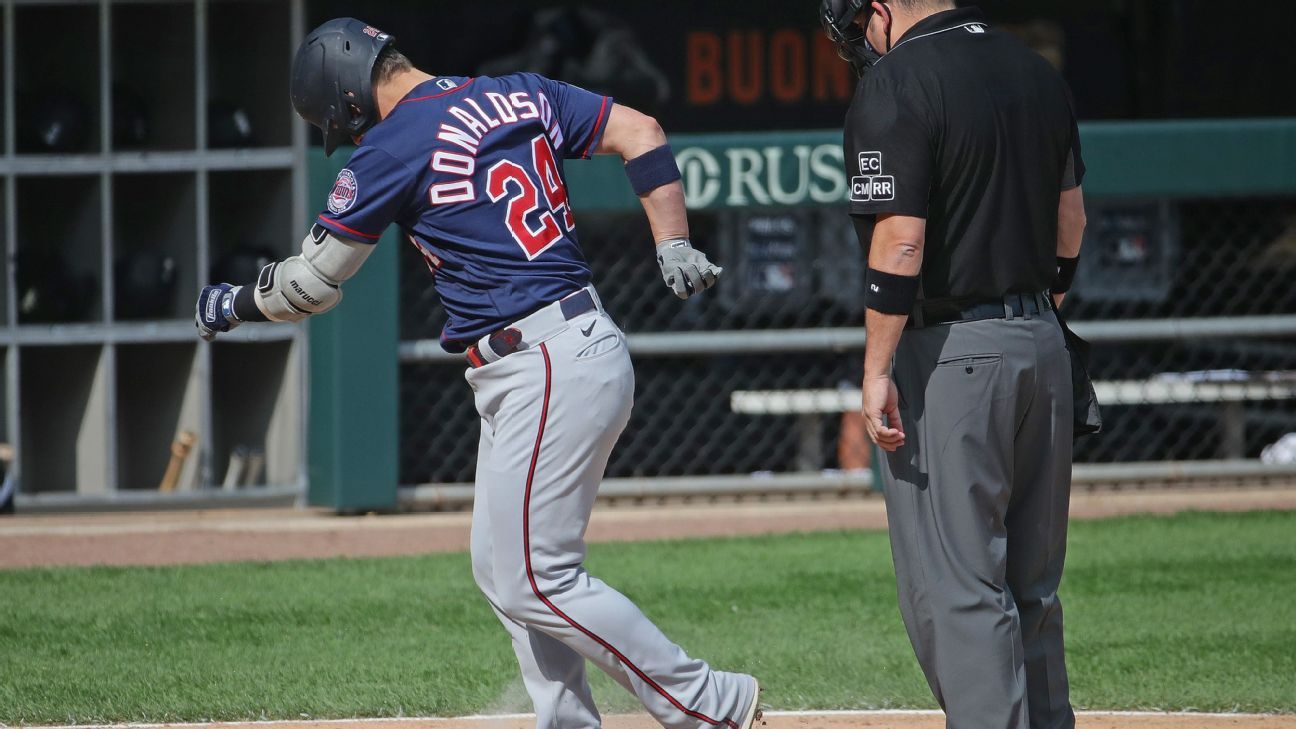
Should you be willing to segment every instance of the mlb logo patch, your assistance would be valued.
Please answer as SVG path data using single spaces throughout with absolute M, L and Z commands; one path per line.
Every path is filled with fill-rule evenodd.
M 334 186 L 328 198 L 327 207 L 334 215 L 339 215 L 347 211 L 354 205 L 358 191 L 357 181 L 352 171 L 345 168 L 339 172 Z
M 456 84 L 452 80 L 445 78 L 438 78 L 435 82 L 437 86 L 443 90 L 449 90 L 455 88 Z

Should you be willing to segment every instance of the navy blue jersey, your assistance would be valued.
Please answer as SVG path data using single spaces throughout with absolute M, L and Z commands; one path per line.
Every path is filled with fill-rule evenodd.
M 534 74 L 517 74 L 501 77 L 437 77 L 418 86 L 367 134 L 340 173 L 318 222 L 343 237 L 374 243 L 391 222 L 399 224 L 405 237 L 422 251 L 433 274 L 435 288 L 449 317 L 440 339 L 445 350 L 459 352 L 478 339 L 589 283 L 590 270 L 580 249 L 566 187 L 563 159 L 588 158 L 600 143 L 613 99 Z

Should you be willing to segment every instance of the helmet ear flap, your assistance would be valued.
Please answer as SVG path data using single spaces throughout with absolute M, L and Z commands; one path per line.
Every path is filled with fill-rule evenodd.
M 344 136 L 340 127 L 335 121 L 328 120 L 322 129 L 324 140 L 324 151 L 326 157 L 330 156 L 342 142 Z

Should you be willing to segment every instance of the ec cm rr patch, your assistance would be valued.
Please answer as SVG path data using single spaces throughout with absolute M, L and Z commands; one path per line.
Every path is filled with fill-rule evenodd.
M 882 155 L 880 151 L 860 152 L 858 158 L 860 175 L 851 177 L 850 200 L 854 202 L 884 201 L 893 200 L 895 196 L 895 181 L 893 176 L 883 175 Z

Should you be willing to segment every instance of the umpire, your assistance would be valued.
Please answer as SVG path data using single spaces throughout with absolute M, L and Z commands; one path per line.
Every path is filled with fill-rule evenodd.
M 978 10 L 935 0 L 823 0 L 820 19 L 841 53 L 862 75 L 845 123 L 845 158 L 851 187 L 849 207 L 868 258 L 863 413 L 871 439 L 887 453 L 882 470 L 901 613 L 922 670 L 952 729 L 1049 729 L 1074 727 L 1064 657 L 1062 609 L 1057 594 L 1065 553 L 1072 446 L 1072 388 L 1069 358 L 1054 309 L 1075 272 L 1084 224 L 1078 132 L 1065 83 L 1049 64 L 1018 41 L 987 26 Z

